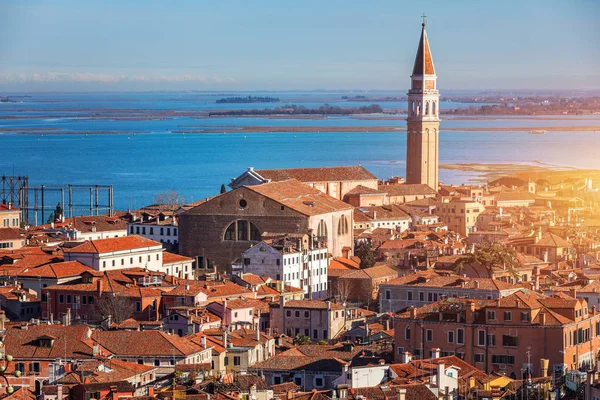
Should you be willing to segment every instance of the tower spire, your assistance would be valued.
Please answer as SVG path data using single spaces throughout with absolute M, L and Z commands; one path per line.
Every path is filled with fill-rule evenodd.
M 411 184 L 426 184 L 436 190 L 438 189 L 438 155 L 439 139 L 438 135 L 439 127 L 439 93 L 437 89 L 437 78 L 434 67 L 426 31 L 427 17 L 423 14 L 422 30 L 411 78 L 411 87 L 408 94 L 407 139 L 407 156 L 406 183 Z
M 426 31 L 426 26 L 427 22 L 425 14 L 423 14 L 422 30 L 414 65 L 413 71 L 413 75 L 435 75 L 435 70 Z

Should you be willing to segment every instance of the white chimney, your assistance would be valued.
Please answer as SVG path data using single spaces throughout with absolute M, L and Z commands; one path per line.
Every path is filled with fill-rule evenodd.
M 440 358 L 441 351 L 440 348 L 435 348 L 431 350 L 432 352 L 432 358 Z
M 445 375 L 445 365 L 443 362 L 439 362 L 437 366 L 437 377 L 436 375 L 438 389 L 444 387 Z
M 206 349 L 207 345 L 206 338 L 206 336 L 202 336 L 201 339 L 201 343 L 202 347 Z
M 404 364 L 411 362 L 412 358 L 412 357 L 411 353 L 407 351 L 407 352 L 402 353 L 402 355 L 401 362 Z

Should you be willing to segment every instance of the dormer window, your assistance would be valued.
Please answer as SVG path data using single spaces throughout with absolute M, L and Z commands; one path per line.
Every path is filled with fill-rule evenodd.
M 56 339 L 55 337 L 45 335 L 38 338 L 38 347 L 43 348 L 52 348 L 53 345 Z

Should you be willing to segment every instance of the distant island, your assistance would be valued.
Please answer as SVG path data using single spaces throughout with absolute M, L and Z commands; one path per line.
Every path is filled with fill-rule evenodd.
M 280 100 L 279 98 L 271 97 L 248 96 L 246 97 L 228 97 L 217 100 L 216 99 L 216 103 L 221 104 L 237 104 L 258 103 L 270 103 L 279 102 Z
M 326 104 L 317 108 L 307 108 L 303 106 L 294 105 L 282 106 L 271 109 L 228 110 L 222 111 L 210 112 L 209 116 L 249 116 L 282 115 L 341 115 L 364 114 L 382 113 L 383 111 L 382 107 L 377 104 L 352 108 L 345 108 L 337 106 L 331 106 Z
M 355 96 L 342 96 L 341 98 L 342 100 L 351 101 L 362 102 L 366 101 L 381 102 L 405 101 L 407 100 L 407 96 L 401 97 L 395 97 L 391 96 L 381 97 L 372 97 L 370 98 L 366 96 L 362 95 L 357 95 Z

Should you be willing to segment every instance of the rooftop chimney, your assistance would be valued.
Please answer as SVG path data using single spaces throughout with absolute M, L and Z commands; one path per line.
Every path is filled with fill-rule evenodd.
M 440 358 L 441 351 L 440 348 L 436 348 L 432 349 L 432 358 Z
M 202 347 L 206 349 L 207 345 L 206 339 L 206 335 L 205 335 L 201 337 L 201 343 Z
M 404 388 L 399 388 L 401 389 L 397 389 L 397 400 L 406 400 L 406 389 Z
M 407 351 L 408 352 L 403 352 L 402 355 L 401 362 L 405 364 L 411 362 L 412 358 L 412 357 L 411 353 Z
M 437 366 L 437 373 L 436 377 L 438 388 L 439 388 L 443 387 L 445 375 L 445 365 L 443 362 L 439 362 Z
M 410 316 L 411 319 L 416 319 L 417 317 L 417 311 L 415 307 L 414 306 L 410 306 L 409 308 Z
M 540 359 L 540 363 L 542 375 L 542 377 L 547 377 L 548 375 L 549 360 L 547 359 Z

